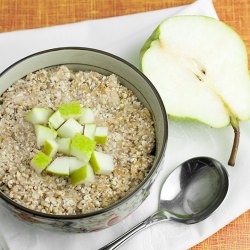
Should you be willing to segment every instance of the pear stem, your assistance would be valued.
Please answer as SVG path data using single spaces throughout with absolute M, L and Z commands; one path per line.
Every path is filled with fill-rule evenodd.
M 235 162 L 238 149 L 240 136 L 240 130 L 239 125 L 237 126 L 232 125 L 234 132 L 234 140 L 232 149 L 230 157 L 228 163 L 228 165 L 233 166 L 235 165 Z

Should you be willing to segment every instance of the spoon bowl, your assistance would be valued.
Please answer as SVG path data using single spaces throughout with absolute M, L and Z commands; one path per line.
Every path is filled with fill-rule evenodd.
M 176 168 L 172 172 L 165 181 L 161 189 L 158 211 L 131 229 L 130 230 L 99 250 L 109 250 L 117 248 L 134 235 L 145 228 L 159 222 L 172 220 L 173 221 L 189 224 L 197 223 L 205 219 L 218 208 L 224 199 L 227 193 L 229 185 L 229 179 L 228 174 L 224 166 L 218 161 L 212 158 L 206 157 L 195 157 L 184 162 Z
M 169 219 L 188 224 L 196 223 L 205 219 L 219 206 L 224 199 L 227 193 L 229 184 L 228 176 L 227 172 L 220 162 L 214 159 L 206 157 L 197 157 L 184 162 L 171 173 L 163 185 L 161 190 L 159 206 L 159 210 L 163 210 L 169 212 L 168 219 Z

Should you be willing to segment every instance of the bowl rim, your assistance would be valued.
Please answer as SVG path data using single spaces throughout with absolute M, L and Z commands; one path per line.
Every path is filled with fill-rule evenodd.
M 151 81 L 135 66 L 124 59 L 111 53 L 101 50 L 93 48 L 87 47 L 69 46 L 71 47 L 60 47 L 49 49 L 43 50 L 29 55 L 17 61 L 9 66 L 4 70 L 0 74 L 0 78 L 14 67 L 17 65 L 30 58 L 52 52 L 64 50 L 75 50 L 88 51 L 104 55 L 112 58 L 119 61 L 124 64 L 128 66 L 143 78 L 146 83 L 147 83 L 154 93 L 158 101 L 163 117 L 163 132 L 164 130 L 163 139 L 163 145 L 160 150 L 159 156 L 154 163 L 153 167 L 148 174 L 140 184 L 131 192 L 120 199 L 116 202 L 109 206 L 95 211 L 81 214 L 69 215 L 63 215 L 49 214 L 37 211 L 26 207 L 14 201 L 7 196 L 0 190 L 0 198 L 11 205 L 15 208 L 22 211 L 32 215 L 36 217 L 40 217 L 48 219 L 60 219 L 64 220 L 81 219 L 91 217 L 102 214 L 104 214 L 109 211 L 118 207 L 123 203 L 124 203 L 141 190 L 148 182 L 154 174 L 160 168 L 162 159 L 163 159 L 167 144 L 168 134 L 168 119 L 164 104 L 160 95 L 156 89 Z

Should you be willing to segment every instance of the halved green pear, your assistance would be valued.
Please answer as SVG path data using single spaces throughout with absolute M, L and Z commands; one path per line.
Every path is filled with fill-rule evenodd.
M 24 119 L 29 122 L 33 124 L 45 124 L 47 123 L 50 116 L 53 112 L 53 110 L 49 108 L 32 108 L 32 110 L 28 112 Z
M 50 157 L 53 158 L 56 154 L 58 150 L 58 145 L 56 141 L 54 140 L 46 140 L 44 143 L 44 145 L 43 152 Z
M 81 114 L 79 118 L 79 123 L 83 125 L 90 123 L 94 123 L 94 114 L 92 110 L 93 109 L 87 108 L 82 108 L 81 110 Z
M 70 103 L 62 104 L 58 109 L 61 115 L 64 119 L 75 118 L 73 119 L 78 119 L 82 114 L 82 110 L 80 106 L 80 103 L 76 102 L 74 102 Z
M 88 164 L 86 164 L 86 165 L 76 170 L 70 174 L 72 185 L 75 186 L 80 184 L 94 182 L 95 178 L 94 173 L 92 167 Z
M 68 138 L 72 138 L 74 137 L 76 133 L 83 133 L 83 126 L 76 121 L 75 119 L 71 118 L 70 117 L 57 131 L 59 136 L 61 137 Z
M 94 140 L 95 136 L 96 126 L 97 125 L 92 123 L 90 124 L 85 124 L 84 129 L 84 135 L 92 140 Z
M 35 131 L 37 142 L 37 146 L 40 147 L 43 145 L 46 140 L 54 140 L 57 136 L 57 132 L 54 130 L 45 126 L 36 124 L 34 127 L 35 127 Z
M 181 16 L 168 18 L 159 25 L 144 45 L 141 51 L 140 58 L 140 66 L 142 71 L 153 83 L 161 95 L 165 105 L 167 113 L 173 117 L 196 120 L 217 128 L 232 125 L 235 133 L 234 146 L 229 161 L 229 165 L 234 165 L 239 141 L 239 121 L 247 121 L 250 117 L 250 81 L 248 69 L 248 63 L 246 47 L 238 34 L 231 28 L 220 21 L 209 17 L 199 16 Z
M 96 142 L 85 136 L 79 133 L 77 133 L 72 140 L 71 147 L 71 155 L 76 157 L 80 160 L 84 162 L 88 162 L 89 161 L 96 144 Z
M 64 176 L 68 176 L 69 174 L 69 157 L 58 157 L 46 168 L 46 172 L 51 173 L 57 175 Z
M 42 152 L 38 152 L 33 158 L 34 159 L 32 159 L 30 164 L 33 169 L 38 173 L 40 174 L 49 164 L 52 160 L 52 158 L 47 155 L 46 154 Z
M 48 120 L 50 127 L 51 125 L 54 129 L 58 129 L 65 121 L 65 120 L 59 111 L 58 109 L 57 111 L 52 114 L 49 118 Z
M 90 161 L 90 163 L 95 173 L 96 174 L 100 174 L 109 175 L 114 169 L 113 159 L 112 155 L 107 154 L 100 152 L 94 151 L 92 154 Z
M 103 127 L 104 126 L 100 127 L 96 127 L 94 139 L 95 140 L 97 144 L 105 144 L 107 139 L 108 133 L 108 127 Z
M 63 154 L 69 155 L 70 155 L 70 154 L 71 138 L 57 138 L 58 150 L 58 152 L 65 153 Z

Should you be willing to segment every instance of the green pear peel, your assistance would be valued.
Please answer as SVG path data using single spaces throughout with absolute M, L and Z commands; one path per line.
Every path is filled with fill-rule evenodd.
M 48 156 L 44 153 L 40 151 L 32 158 L 32 159 L 30 164 L 33 169 L 39 174 L 45 169 L 52 160 L 52 158 Z
M 79 133 L 76 133 L 76 134 L 72 140 L 71 147 L 71 155 L 76 157 L 80 160 L 84 162 L 88 162 L 90 159 L 96 145 L 96 142 L 91 140 L 91 139 Z
M 80 105 L 80 103 L 76 102 L 72 102 L 70 103 L 66 103 L 61 105 L 58 109 L 61 115 L 64 119 L 74 118 L 75 119 L 79 118 L 81 116 L 82 112 Z

